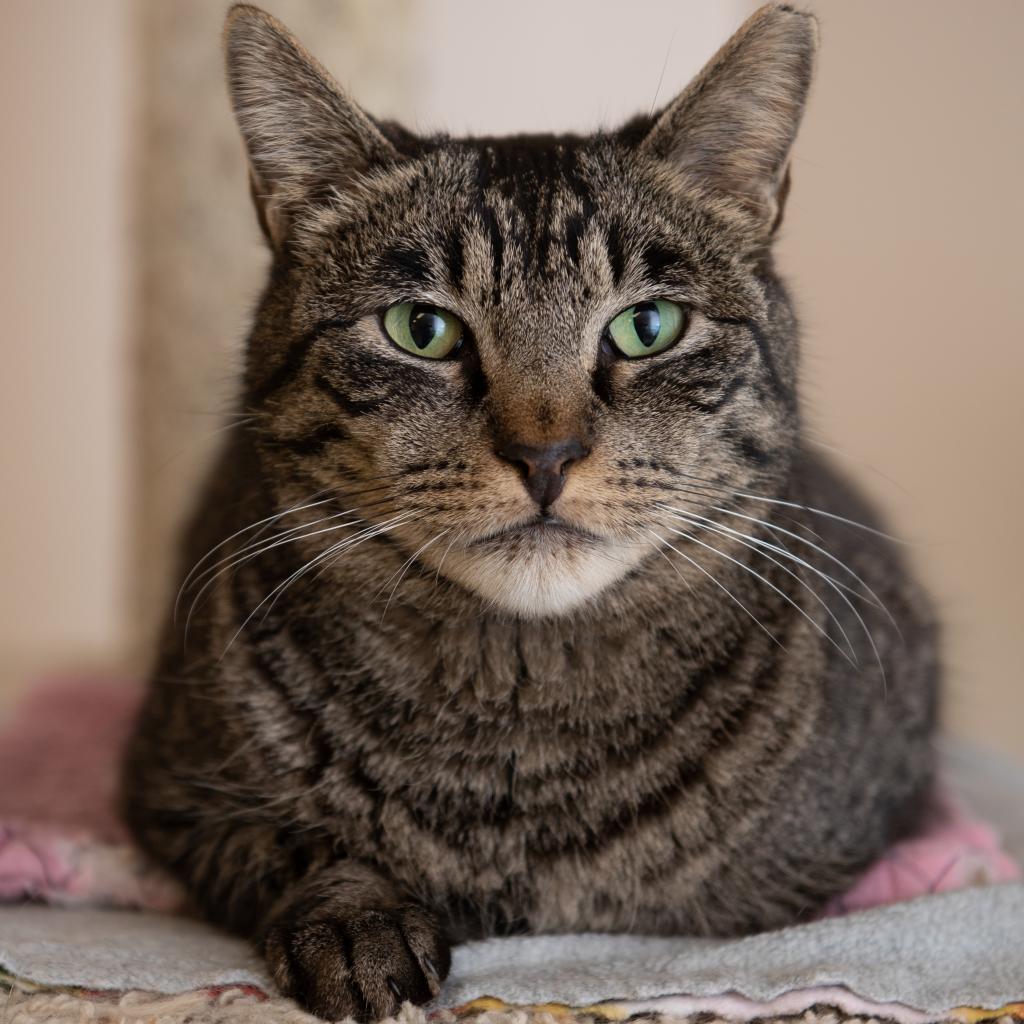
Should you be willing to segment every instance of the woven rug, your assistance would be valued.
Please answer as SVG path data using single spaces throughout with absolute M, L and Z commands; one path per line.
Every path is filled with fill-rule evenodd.
M 284 999 L 262 999 L 237 988 L 208 993 L 199 992 L 170 997 L 154 997 L 141 993 L 128 994 L 115 1002 L 64 994 L 12 994 L 0 1016 L 4 1024 L 186 1024 L 320 1024 Z M 471 1019 L 476 1024 L 595 1024 L 600 1020 L 587 1013 L 576 1013 L 561 1007 L 513 1008 L 471 1008 L 464 1011 L 437 1011 L 431 1014 L 407 1005 L 400 1015 L 383 1024 L 454 1024 Z M 883 1024 L 884 1018 L 852 1015 L 828 1006 L 816 1006 L 799 1014 L 758 1017 L 758 1024 Z M 663 1024 L 734 1024 L 733 1020 L 702 1012 L 685 1017 L 651 1014 L 636 1018 Z M 1018 1024 L 1022 1018 L 1011 1011 L 1001 1016 L 974 1019 L 979 1022 L 987 1019 L 995 1024 Z

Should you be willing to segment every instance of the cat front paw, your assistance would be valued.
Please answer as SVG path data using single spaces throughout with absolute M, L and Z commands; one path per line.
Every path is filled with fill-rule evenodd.
M 264 941 L 264 953 L 273 979 L 282 992 L 319 1017 L 332 1021 L 351 1017 L 366 1023 L 395 1015 L 404 1002 L 425 1003 L 437 994 L 450 966 L 450 951 L 434 916 L 412 903 L 391 909 L 363 911 L 335 917 L 321 911 L 283 920 L 271 928 Z

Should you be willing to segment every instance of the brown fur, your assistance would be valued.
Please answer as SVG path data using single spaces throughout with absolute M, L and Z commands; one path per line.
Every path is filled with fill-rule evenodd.
M 229 81 L 274 262 L 249 341 L 242 405 L 251 419 L 228 443 L 187 536 L 181 608 L 170 623 L 125 774 L 127 814 L 143 846 L 185 881 L 204 914 L 260 941 L 280 987 L 323 1016 L 379 1017 L 438 991 L 451 941 L 495 933 L 591 929 L 730 934 L 795 922 L 847 885 L 892 838 L 915 824 L 929 783 L 938 669 L 930 610 L 886 540 L 834 517 L 873 523 L 871 510 L 801 443 L 796 320 L 769 253 L 788 181 L 786 166 L 810 80 L 816 36 L 812 19 L 783 5 L 762 8 L 662 114 L 592 138 L 423 139 L 364 115 L 276 21 L 252 7 L 234 7 L 226 29 Z M 399 349 L 382 333 L 380 313 L 403 300 L 451 309 L 468 329 L 455 358 L 429 361 Z M 658 297 L 688 310 L 688 328 L 675 347 L 639 361 L 616 358 L 605 327 L 621 309 Z

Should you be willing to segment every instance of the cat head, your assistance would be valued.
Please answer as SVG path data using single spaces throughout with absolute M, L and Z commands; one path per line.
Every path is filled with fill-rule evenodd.
M 268 488 L 294 501 L 297 478 L 308 493 L 337 494 L 367 524 L 386 530 L 410 558 L 487 602 L 517 616 L 550 616 L 576 609 L 633 572 L 669 542 L 684 552 L 690 541 L 662 508 L 668 505 L 702 514 L 746 490 L 779 485 L 796 442 L 796 331 L 788 299 L 772 272 L 770 249 L 788 188 L 788 160 L 812 75 L 816 36 L 814 19 L 787 6 L 767 5 L 750 18 L 682 94 L 659 113 L 589 137 L 424 138 L 365 114 L 277 20 L 245 4 L 228 14 L 226 48 L 230 93 L 249 156 L 253 197 L 275 260 L 248 347 L 245 390 Z

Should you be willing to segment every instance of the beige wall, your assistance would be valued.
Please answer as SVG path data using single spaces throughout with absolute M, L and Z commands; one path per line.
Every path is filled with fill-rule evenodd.
M 0 43 L 0 113 L 7 152 L 0 168 L 0 221 L 5 227 L 0 320 L 7 363 L 0 409 L 4 510 L 0 530 L 0 685 L 26 671 L 74 659 L 132 660 L 166 588 L 168 541 L 209 447 L 263 261 L 244 187 L 241 155 L 220 85 L 217 29 L 224 3 L 206 0 L 8 0 Z M 799 148 L 780 258 L 794 285 L 807 329 L 806 393 L 816 434 L 843 450 L 848 463 L 889 510 L 942 599 L 954 679 L 948 714 L 955 729 L 1018 752 L 1024 705 L 1015 646 L 1023 564 L 1014 533 L 1022 496 L 1020 387 L 1022 380 L 1021 260 L 1014 241 L 1024 233 L 1020 118 L 1024 77 L 1015 62 L 1024 40 L 1024 5 L 1016 0 L 819 0 L 824 45 L 819 79 Z M 668 99 L 754 5 L 744 0 L 633 0 L 629 3 L 453 0 L 269 0 L 369 107 L 424 128 L 489 131 L 595 127 Z M 131 217 L 138 250 L 134 257 L 121 230 Z
M 0 226 L 0 325 L 3 365 L 0 375 L 0 574 L 0 694 L 20 675 L 64 662 L 106 660 L 121 650 L 125 640 L 125 569 L 128 563 L 129 382 L 127 367 L 127 139 L 131 50 L 124 3 L 119 0 L 90 0 L 90 4 L 5 0 L 0 45 Z
M 703 64 L 755 6 L 748 0 L 598 0 L 517 0 L 512 4 L 489 0 L 420 0 L 413 8 L 425 73 L 411 99 L 407 116 L 411 125 L 421 128 L 485 134 L 530 131 L 585 131 L 617 124 L 670 98 Z
M 1024 192 L 1024 72 L 1024 4 L 1017 0 L 930 0 L 926 3 L 886 0 L 814 0 L 823 27 L 820 72 L 798 149 L 781 255 L 803 312 L 806 334 L 805 396 L 818 436 L 842 449 L 850 466 L 890 512 L 936 593 L 948 628 L 949 694 L 946 713 L 952 728 L 1024 758 L 1024 681 L 1018 649 L 1024 598 L 1024 558 L 1019 533 L 1024 487 L 1022 390 L 1024 386 Z

